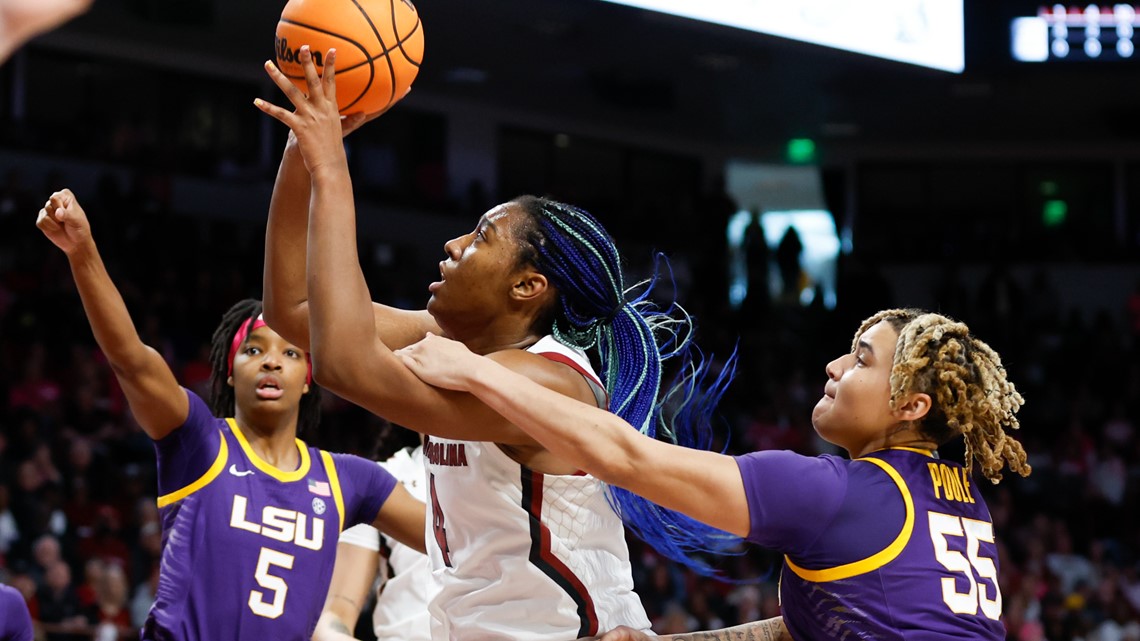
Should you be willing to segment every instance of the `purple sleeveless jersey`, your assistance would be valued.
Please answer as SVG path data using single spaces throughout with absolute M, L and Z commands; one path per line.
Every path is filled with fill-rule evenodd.
M 141 635 L 143 641 L 254 639 L 276 641 L 309 640 L 323 606 L 335 559 L 340 530 L 359 523 L 372 523 L 397 481 L 374 463 L 354 456 L 332 455 L 296 441 L 302 462 L 296 471 L 278 471 L 255 454 L 233 420 L 214 418 L 201 399 L 189 391 L 190 413 L 185 424 L 155 444 L 158 457 L 159 508 L 163 522 L 163 547 L 157 596 Z
M 823 639 L 929 641 L 955 639 L 1000 640 L 1006 636 L 1000 619 L 1003 605 L 997 582 L 997 556 L 990 514 L 973 481 L 961 465 L 937 459 L 928 451 L 897 448 L 875 452 L 861 459 L 850 460 L 828 455 L 812 458 L 781 451 L 759 452 L 737 457 L 750 510 L 750 541 L 785 553 L 780 589 L 784 622 L 796 641 Z

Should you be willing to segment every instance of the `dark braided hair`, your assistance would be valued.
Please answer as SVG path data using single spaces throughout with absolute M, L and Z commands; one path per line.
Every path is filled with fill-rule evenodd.
M 595 218 L 582 209 L 544 198 L 524 195 L 510 202 L 526 214 L 516 231 L 520 246 L 520 264 L 532 266 L 547 277 L 557 294 L 557 300 L 535 329 L 550 334 L 561 343 L 595 355 L 609 398 L 609 410 L 646 435 L 656 438 L 659 434 L 674 443 L 700 450 L 713 447 L 712 415 L 735 371 L 735 354 L 717 373 L 711 373 L 711 362 L 705 359 L 692 341 L 692 320 L 675 302 L 662 311 L 650 299 L 658 268 L 668 262 L 659 254 L 653 279 L 632 288 L 626 288 L 619 251 L 609 234 Z M 608 487 L 609 501 L 631 531 L 663 553 L 705 575 L 716 573 L 704 560 L 692 557 L 693 552 L 739 553 L 739 538 L 662 507 L 619 487 Z M 663 362 L 678 357 L 678 376 L 662 391 Z
M 212 372 L 211 376 L 209 405 L 212 412 L 218 418 L 234 417 L 235 411 L 235 396 L 233 387 L 228 384 L 229 370 L 229 352 L 234 337 L 242 324 L 251 319 L 255 319 L 262 314 L 262 302 L 255 299 L 245 299 L 232 306 L 224 315 L 211 340 L 210 360 Z M 297 426 L 297 431 L 300 435 L 307 429 L 317 427 L 320 415 L 320 388 L 314 381 L 309 383 L 309 392 L 301 397 Z

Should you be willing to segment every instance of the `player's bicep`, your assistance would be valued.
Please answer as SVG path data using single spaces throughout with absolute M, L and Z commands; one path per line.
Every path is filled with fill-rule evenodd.
M 471 394 L 433 387 L 416 377 L 397 356 L 377 341 L 370 347 L 362 347 L 353 362 L 342 363 L 336 376 L 323 381 L 319 364 L 315 365 L 317 380 L 340 396 L 367 409 L 391 422 L 421 433 L 450 439 L 492 442 L 508 445 L 533 445 L 537 441 Z M 540 362 L 531 362 L 531 369 L 555 366 L 564 370 L 563 377 L 581 379 L 580 375 L 564 365 L 547 363 L 540 356 L 519 352 Z
M 170 368 L 158 352 L 147 345 L 144 358 L 128 367 L 114 369 L 115 373 L 135 419 L 151 439 L 160 440 L 184 423 L 189 413 L 188 399 Z
M 412 496 L 401 484 L 397 484 L 381 508 L 372 526 L 403 544 L 425 554 L 426 505 Z
M 377 335 L 380 341 L 392 350 L 396 350 L 412 344 L 422 339 L 429 333 L 442 334 L 442 331 L 431 315 L 425 310 L 404 310 L 380 304 L 374 302 L 373 310 Z

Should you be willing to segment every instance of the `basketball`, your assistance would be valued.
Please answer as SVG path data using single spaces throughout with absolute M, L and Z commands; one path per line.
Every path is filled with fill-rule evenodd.
M 342 114 L 361 113 L 371 114 L 387 108 L 403 97 L 417 75 L 423 53 L 423 30 L 417 10 L 410 0 L 289 0 L 283 10 L 276 30 L 275 45 L 276 64 L 303 92 L 308 90 L 299 57 L 301 47 L 308 44 L 318 71 L 323 73 L 324 58 L 330 48 L 336 48 L 336 79 L 338 108 Z

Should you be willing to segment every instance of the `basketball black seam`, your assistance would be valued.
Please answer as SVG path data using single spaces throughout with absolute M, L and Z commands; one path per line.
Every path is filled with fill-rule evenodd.
M 372 30 L 377 41 L 380 45 L 383 52 L 387 53 L 387 48 L 372 19 L 359 3 L 357 0 L 352 0 L 352 2 L 358 9 Z M 395 93 L 396 86 L 394 68 L 389 57 L 385 55 L 385 60 L 389 70 L 390 80 L 390 95 L 385 105 L 385 108 L 392 104 Z M 372 69 L 368 87 L 370 87 L 375 76 L 375 65 L 371 65 Z M 394 6 L 391 11 L 395 11 Z
M 403 54 L 406 61 L 418 69 L 420 68 L 420 61 L 413 61 L 406 51 L 404 51 L 403 44 L 409 40 L 420 29 L 421 23 L 417 12 L 417 20 L 411 31 L 403 38 L 398 40 L 397 46 Z
M 297 26 L 328 35 L 334 36 L 357 47 L 364 54 L 365 60 L 349 67 L 338 69 L 338 72 L 346 72 L 371 62 L 372 60 L 367 49 L 357 41 L 348 38 L 339 33 L 334 32 L 307 24 L 288 19 L 282 18 L 280 22 Z M 293 76 L 286 74 L 282 71 L 283 75 L 291 79 L 303 79 L 305 75 Z M 368 87 L 360 94 L 363 96 Z M 353 102 L 354 105 L 359 98 Z
M 396 34 L 397 40 L 396 46 L 401 52 L 405 60 L 412 63 L 418 70 L 419 62 L 412 62 L 410 57 L 403 47 L 403 43 L 409 39 L 420 28 L 420 20 L 417 9 L 416 14 L 416 23 L 406 37 L 401 39 L 398 28 L 395 11 L 394 2 L 398 0 L 391 0 L 392 4 L 392 25 L 393 33 Z

